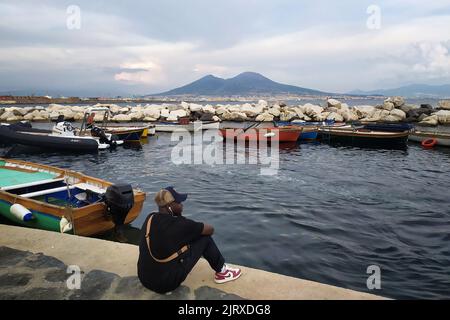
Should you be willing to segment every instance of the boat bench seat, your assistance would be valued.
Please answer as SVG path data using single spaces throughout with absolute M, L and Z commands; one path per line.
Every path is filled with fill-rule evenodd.
M 65 180 L 63 179 L 65 178 L 61 178 L 57 179 L 49 179 L 37 181 L 26 183 L 9 186 L 4 187 L 0 187 L 0 190 L 5 191 L 11 191 L 17 189 L 42 185 L 58 182 Z
M 21 197 L 30 198 L 45 195 L 58 192 L 68 190 L 66 189 L 72 190 L 76 188 L 75 186 L 71 186 L 67 187 L 68 186 L 64 186 L 62 187 L 54 188 L 40 191 L 34 192 L 29 193 L 20 195 Z

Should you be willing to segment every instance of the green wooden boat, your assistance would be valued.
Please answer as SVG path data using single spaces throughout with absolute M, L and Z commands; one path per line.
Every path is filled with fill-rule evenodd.
M 130 185 L 116 185 L 100 179 L 87 176 L 77 172 L 44 165 L 17 160 L 4 159 L 0 158 L 0 215 L 17 224 L 28 227 L 52 231 L 88 236 L 99 234 L 112 229 L 118 224 L 129 223 L 137 217 L 141 210 L 146 194 L 138 190 L 132 190 Z

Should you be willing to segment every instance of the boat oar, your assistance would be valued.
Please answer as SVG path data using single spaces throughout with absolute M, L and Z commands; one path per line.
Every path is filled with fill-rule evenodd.
M 258 123 L 254 123 L 252 124 L 246 128 L 245 128 L 243 132 L 245 132 L 250 129 L 253 128 L 255 128 L 259 126 L 260 124 L 260 122 L 256 122 Z

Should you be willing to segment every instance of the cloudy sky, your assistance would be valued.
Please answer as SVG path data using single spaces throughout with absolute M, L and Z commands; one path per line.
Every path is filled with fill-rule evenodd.
M 0 0 L 0 92 L 16 90 L 59 92 L 68 95 L 114 95 L 155 93 L 186 84 L 208 74 L 229 78 L 245 71 L 258 72 L 276 81 L 331 92 L 346 92 L 357 88 L 365 90 L 394 87 L 414 83 L 441 84 L 450 83 L 450 0 L 378 0 L 309 1 L 289 0 L 195 0 L 91 1 L 86 0 L 54 1 Z

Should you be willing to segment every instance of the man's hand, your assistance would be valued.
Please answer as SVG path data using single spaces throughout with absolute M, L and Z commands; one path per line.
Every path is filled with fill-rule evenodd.
M 210 236 L 214 233 L 214 229 L 211 225 L 204 223 L 204 225 L 202 233 L 203 236 Z

